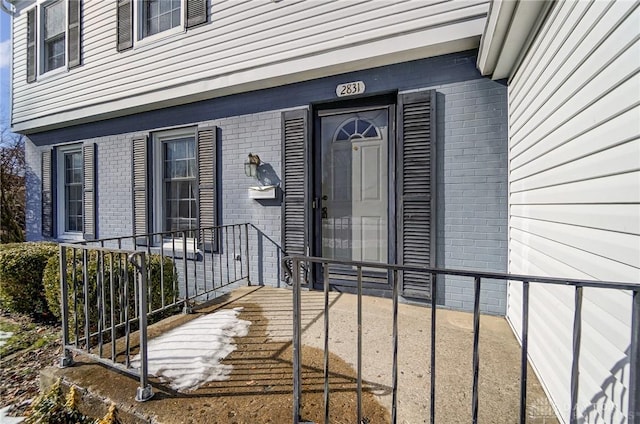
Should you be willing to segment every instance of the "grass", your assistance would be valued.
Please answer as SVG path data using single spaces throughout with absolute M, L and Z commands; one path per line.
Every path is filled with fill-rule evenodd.
M 39 349 L 56 339 L 58 335 L 43 327 L 40 327 L 31 322 L 20 323 L 5 317 L 0 317 L 0 332 L 6 332 L 13 333 L 0 348 L 0 358 L 3 358 L 11 354 L 19 351 Z

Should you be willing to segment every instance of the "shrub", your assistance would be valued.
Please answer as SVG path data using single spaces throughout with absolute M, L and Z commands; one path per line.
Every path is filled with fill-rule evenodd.
M 135 317 L 135 301 L 134 297 L 137 290 L 134 286 L 134 266 L 115 257 L 113 263 L 110 254 L 103 255 L 102 273 L 100 270 L 100 259 L 97 251 L 90 251 L 87 258 L 88 282 L 89 318 L 92 331 L 96 329 L 99 311 L 97 307 L 98 299 L 98 275 L 103 278 L 105 313 L 109 314 L 111 303 L 110 295 L 112 281 L 115 301 L 114 312 L 117 322 L 121 321 L 124 313 L 122 300 L 126 280 L 122 267 L 126 267 L 128 282 L 126 293 L 129 298 L 128 317 Z M 171 258 L 163 257 L 153 254 L 147 256 L 148 281 L 149 291 L 148 303 L 155 309 L 161 307 L 163 295 L 166 304 L 172 303 L 174 298 L 178 295 L 177 283 L 174 290 L 174 264 Z M 80 251 L 78 251 L 75 262 L 70 248 L 66 256 L 67 266 L 68 302 L 70 314 L 72 318 L 77 303 L 77 318 L 81 327 L 85 318 L 83 265 Z M 43 283 L 48 307 L 57 318 L 61 318 L 59 254 L 55 254 L 47 263 L 44 272 Z M 164 293 L 160 284 L 161 269 L 164 275 Z M 75 274 L 75 294 L 78 299 L 74 303 L 74 272 Z M 111 316 L 107 316 L 107 324 Z
M 27 314 L 32 316 L 43 315 L 48 315 L 49 312 L 44 294 L 42 279 L 44 269 L 49 259 L 56 254 L 58 248 L 56 243 L 44 242 L 12 244 L 9 248 L 0 249 L 0 304 L 9 311 Z

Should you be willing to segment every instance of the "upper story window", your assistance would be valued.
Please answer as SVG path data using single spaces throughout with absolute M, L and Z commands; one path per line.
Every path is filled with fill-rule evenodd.
M 122 51 L 133 47 L 135 43 L 145 42 L 159 39 L 171 34 L 183 31 L 191 27 L 207 22 L 208 0 L 118 0 L 117 9 L 117 50 Z
M 38 76 L 65 67 L 70 68 L 80 65 L 80 42 L 81 0 L 49 0 L 40 2 L 26 12 L 27 24 L 27 82 L 34 82 Z
M 65 59 L 66 31 L 65 27 L 66 20 L 65 5 L 63 0 L 58 0 L 43 5 L 42 9 L 43 21 L 42 29 L 43 39 L 43 71 L 47 72 L 65 65 Z
M 151 36 L 163 32 L 181 25 L 181 0 L 143 0 L 142 20 L 143 24 L 143 37 Z

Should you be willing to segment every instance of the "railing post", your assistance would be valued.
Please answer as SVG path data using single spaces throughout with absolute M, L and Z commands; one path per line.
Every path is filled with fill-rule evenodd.
M 639 389 L 640 381 L 640 296 L 640 290 L 634 290 L 632 293 L 632 311 L 631 332 L 630 355 L 629 359 L 630 363 L 629 390 L 629 410 L 628 423 L 635 423 L 640 421 L 640 393 Z
M 246 263 L 247 269 L 246 271 L 248 286 L 252 285 L 250 277 L 250 265 L 249 260 L 250 256 L 249 251 L 249 225 L 250 224 L 246 223 L 244 224 L 245 230 L 245 247 Z
M 432 273 L 430 277 L 431 281 L 431 352 L 431 360 L 430 369 L 431 373 L 430 404 L 430 423 L 435 423 L 435 412 L 436 394 L 435 390 L 436 386 L 436 340 L 437 330 L 436 321 L 437 299 L 437 274 Z
M 330 395 L 329 378 L 329 330 L 329 291 L 330 287 L 329 280 L 329 263 L 323 263 L 323 271 L 324 275 L 323 282 L 324 304 L 323 308 L 324 312 L 324 349 L 323 368 L 324 390 L 324 424 L 329 424 Z
M 153 396 L 153 392 L 148 380 L 148 367 L 147 344 L 147 298 L 148 294 L 147 291 L 148 283 L 147 279 L 146 256 L 144 252 L 139 252 L 130 256 L 130 261 L 134 266 L 138 275 L 137 281 L 139 286 L 139 302 L 138 306 L 139 314 L 139 339 L 140 349 L 139 353 L 140 357 L 140 387 L 138 387 L 136 395 L 136 401 L 141 402 L 148 400 Z M 140 264 L 136 260 L 136 256 L 140 256 Z
M 520 424 L 526 424 L 527 381 L 528 361 L 528 332 L 529 310 L 529 281 L 523 281 L 522 304 L 522 316 L 521 337 L 522 345 L 521 356 L 520 407 Z
M 481 277 L 477 276 L 474 279 L 474 296 L 473 329 L 474 327 L 473 336 L 473 358 L 472 356 L 473 368 L 472 395 L 472 423 L 478 423 L 478 393 L 479 371 L 479 343 L 480 321 L 480 301 L 481 281 Z
M 186 232 L 182 232 L 182 249 L 184 278 L 185 294 L 184 304 L 183 311 L 184 314 L 188 314 L 192 313 L 192 309 L 189 303 L 188 277 L 187 247 L 187 236 Z
M 574 303 L 574 309 L 572 351 L 573 353 L 572 362 L 570 392 L 570 399 L 571 403 L 570 410 L 570 423 L 573 424 L 577 423 L 577 408 L 579 384 L 579 364 L 581 340 L 582 309 L 583 291 L 583 286 L 575 286 Z
M 66 254 L 66 247 L 60 246 L 59 250 L 60 266 L 61 301 L 62 323 L 62 354 L 59 364 L 61 368 L 67 367 L 73 365 L 73 358 L 70 351 L 65 348 L 69 343 L 69 321 L 68 292 L 67 271 L 66 267 L 67 263 Z
M 392 402 L 391 423 L 396 424 L 397 420 L 397 399 L 398 377 L 398 344 L 399 340 L 398 329 L 398 298 L 399 294 L 398 281 L 398 270 L 393 268 L 392 275 Z
M 301 341 L 300 337 L 301 323 L 300 273 L 300 261 L 297 259 L 293 259 L 293 273 L 292 277 L 293 287 L 293 353 L 293 396 L 294 400 L 293 405 L 293 423 L 298 424 L 300 419 L 301 384 L 301 372 L 300 355 Z

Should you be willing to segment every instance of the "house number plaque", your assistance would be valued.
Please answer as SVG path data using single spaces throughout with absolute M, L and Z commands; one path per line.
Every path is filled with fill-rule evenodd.
M 363 81 L 356 81 L 354 82 L 345 83 L 337 85 L 336 90 L 336 96 L 341 97 L 350 96 L 365 93 L 365 85 Z

